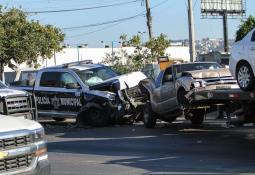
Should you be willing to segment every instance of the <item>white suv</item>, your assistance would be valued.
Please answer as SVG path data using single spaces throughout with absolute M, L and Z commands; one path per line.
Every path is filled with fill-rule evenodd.
M 250 32 L 239 41 L 238 41 L 233 45 L 230 60 L 230 70 L 232 74 L 237 80 L 238 84 L 241 89 L 245 91 L 249 91 L 255 89 L 255 76 L 254 78 L 255 72 L 255 29 L 252 29 Z

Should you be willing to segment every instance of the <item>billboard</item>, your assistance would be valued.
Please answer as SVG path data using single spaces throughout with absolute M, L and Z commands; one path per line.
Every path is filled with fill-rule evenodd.
M 213 16 L 222 15 L 223 13 L 227 13 L 228 15 L 243 16 L 245 13 L 245 0 L 201 0 L 201 11 L 202 15 L 208 16 L 212 15 Z

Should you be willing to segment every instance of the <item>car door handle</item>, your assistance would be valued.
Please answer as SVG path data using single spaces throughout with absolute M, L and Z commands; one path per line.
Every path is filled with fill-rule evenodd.
M 252 50 L 250 51 L 255 51 L 255 47 L 254 47 L 250 49 Z

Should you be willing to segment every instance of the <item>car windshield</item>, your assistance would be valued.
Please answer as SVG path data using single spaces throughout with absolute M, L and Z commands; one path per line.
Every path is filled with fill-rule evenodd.
M 8 87 L 1 81 L 0 82 L 0 89 L 4 89 Z
M 76 72 L 83 82 L 84 83 L 89 86 L 91 86 L 99 84 L 105 81 L 115 77 L 119 75 L 118 74 L 108 67 L 97 67 L 99 68 L 87 69 L 89 70 L 76 71 Z

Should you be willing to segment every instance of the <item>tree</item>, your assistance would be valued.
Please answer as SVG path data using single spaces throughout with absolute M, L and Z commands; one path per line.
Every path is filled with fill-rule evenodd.
M 149 64 L 154 62 L 158 60 L 155 60 L 160 56 L 164 56 L 166 48 L 170 46 L 170 40 L 168 40 L 166 35 L 162 34 L 158 37 L 157 38 L 153 38 L 149 41 L 145 43 L 145 47 L 142 46 L 141 39 L 139 35 L 135 35 L 131 38 L 128 40 L 126 34 L 122 34 L 120 38 L 122 45 L 125 44 L 125 46 L 134 47 L 135 47 L 134 53 L 130 54 L 127 53 L 123 48 L 118 52 L 114 52 L 114 56 L 113 58 L 110 54 L 106 54 L 106 56 L 103 62 L 104 63 L 109 65 L 116 71 L 121 73 L 125 73 L 135 71 L 139 71 L 146 65 L 144 64 Z
M 236 41 L 240 41 L 251 29 L 255 28 L 255 17 L 253 16 L 249 16 L 245 21 L 243 20 L 239 26 L 239 28 L 236 33 Z
M 13 8 L 9 10 L 0 14 L 0 44 L 1 48 L 0 55 L 0 72 L 2 76 L 4 70 L 4 66 L 7 65 L 14 70 L 17 74 L 16 78 L 18 77 L 19 65 L 25 62 L 27 65 L 37 67 L 39 63 L 38 57 L 42 57 L 43 59 L 52 57 L 55 51 L 60 51 L 62 48 L 61 44 L 64 39 L 64 34 L 57 28 L 53 26 L 49 25 L 42 25 L 37 21 L 31 21 L 27 20 L 26 14 L 20 9 Z

